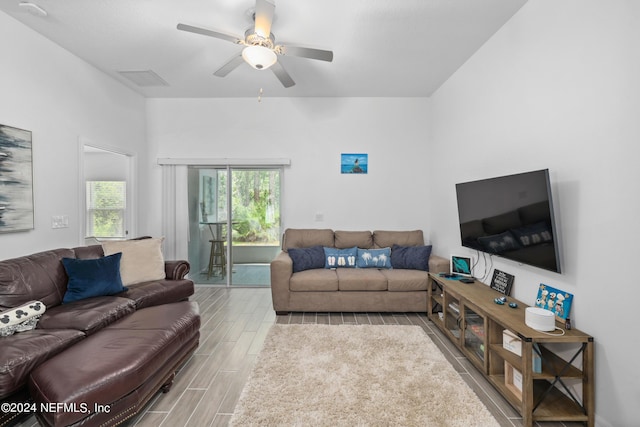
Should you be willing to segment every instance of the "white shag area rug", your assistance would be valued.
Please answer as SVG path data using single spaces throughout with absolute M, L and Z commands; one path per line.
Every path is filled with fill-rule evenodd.
M 420 326 L 336 325 L 276 325 L 270 331 L 230 422 L 231 426 L 354 426 L 489 427 L 500 426 L 479 399 L 454 369 Z

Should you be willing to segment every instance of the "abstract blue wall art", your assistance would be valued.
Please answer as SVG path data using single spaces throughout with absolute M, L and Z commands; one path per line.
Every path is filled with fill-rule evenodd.
M 0 125 L 0 233 L 29 230 L 34 228 L 33 187 L 32 148 L 32 136 L 30 131 L 19 129 L 4 125 Z
M 341 153 L 341 174 L 368 174 L 368 154 L 348 153 Z

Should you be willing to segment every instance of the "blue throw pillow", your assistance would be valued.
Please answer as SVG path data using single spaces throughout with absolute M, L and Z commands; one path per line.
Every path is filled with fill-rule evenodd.
M 391 248 L 387 247 L 388 248 L 376 249 L 357 249 L 357 268 L 372 268 L 391 269 L 391 264 L 390 256 L 391 254 Z
M 81 259 L 63 258 L 62 262 L 69 278 L 66 292 L 63 298 L 63 304 L 92 297 L 118 294 L 129 289 L 123 286 L 120 274 L 120 261 L 122 252 L 96 259 Z
M 288 253 L 293 262 L 293 271 L 294 273 L 311 269 L 324 269 L 325 261 L 324 251 L 322 246 L 318 245 L 307 248 L 292 248 L 288 249 Z
M 432 249 L 432 245 L 420 246 L 401 246 L 393 244 L 391 251 L 391 264 L 394 269 L 412 269 L 425 271 L 429 271 L 429 259 Z
M 357 252 L 358 248 L 356 247 L 344 249 L 340 249 L 328 247 L 324 247 L 325 264 L 324 267 L 328 269 L 341 267 L 342 268 L 355 268 L 356 264 Z

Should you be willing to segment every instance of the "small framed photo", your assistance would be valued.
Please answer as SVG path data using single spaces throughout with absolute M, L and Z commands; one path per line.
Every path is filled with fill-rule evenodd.
M 341 153 L 341 174 L 368 174 L 368 154 L 360 153 Z
M 467 277 L 472 277 L 473 275 L 472 271 L 473 267 L 473 261 L 472 257 L 468 256 L 455 255 L 451 255 L 450 264 L 450 270 L 451 274 L 454 274 Z
M 503 294 L 508 296 L 510 295 L 515 276 L 497 269 L 494 269 L 494 271 L 491 282 L 490 287 L 495 290 Z
M 553 312 L 557 321 L 566 324 L 567 319 L 569 316 L 573 300 L 573 294 L 563 291 L 541 283 L 539 286 L 535 306 Z

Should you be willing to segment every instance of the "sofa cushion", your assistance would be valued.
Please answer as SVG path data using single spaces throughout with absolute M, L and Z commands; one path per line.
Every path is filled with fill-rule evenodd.
M 135 302 L 127 298 L 111 296 L 100 296 L 76 301 L 50 308 L 43 314 L 38 324 L 38 329 L 73 329 L 82 331 L 89 335 L 102 328 L 134 312 L 136 308 Z
M 335 237 L 335 242 L 334 246 L 337 248 L 344 248 L 357 247 L 367 249 L 373 247 L 373 237 L 371 231 L 335 231 L 334 235 Z
M 384 268 L 386 269 L 391 268 L 391 260 L 390 262 L 391 248 L 371 249 L 364 249 L 358 248 L 357 265 L 358 268 Z
M 80 260 L 72 258 L 63 258 L 62 263 L 69 278 L 68 280 L 67 289 L 63 298 L 63 304 L 92 297 L 98 296 L 113 295 L 127 290 L 123 285 L 120 274 L 120 267 L 121 253 L 115 254 L 95 259 L 86 259 Z
M 431 253 L 432 247 L 431 245 L 423 246 L 403 246 L 393 245 L 391 251 L 391 264 L 394 269 L 415 269 L 425 271 L 429 271 L 429 258 Z
M 304 248 L 313 246 L 332 247 L 334 246 L 334 232 L 330 229 L 292 229 L 290 228 L 285 230 L 283 238 L 283 244 L 282 248 L 286 252 L 291 248 Z
M 339 289 L 338 282 L 337 270 L 327 269 L 313 269 L 295 273 L 290 277 L 289 287 L 291 291 L 336 291 Z
M 45 425 L 100 425 L 117 425 L 136 412 L 148 397 L 148 391 L 154 393 L 172 376 L 178 362 L 184 361 L 197 343 L 199 335 L 200 318 L 196 302 L 180 302 L 140 310 L 76 344 L 59 356 L 51 358 L 34 370 L 30 375 L 29 388 L 36 404 L 47 402 L 85 404 L 93 410 L 95 403 L 106 405 L 111 411 L 101 413 L 106 415 L 106 420 L 95 414 L 90 415 L 81 411 L 44 412 L 40 414 Z M 119 406 L 120 401 L 132 395 L 135 399 L 123 408 Z
M 70 249 L 58 249 L 7 260 L 0 261 L 0 309 L 14 308 L 32 300 L 42 301 L 47 308 L 60 304 L 66 288 L 68 278 L 60 259 L 65 257 L 74 258 L 74 252 Z
M 377 230 L 373 232 L 374 248 L 390 247 L 394 244 L 402 246 L 413 246 L 424 245 L 424 239 L 422 230 L 404 231 L 389 231 Z
M 128 286 L 128 290 L 118 295 L 120 297 L 127 298 L 134 301 L 137 309 L 186 300 L 194 293 L 194 285 L 193 281 L 187 279 L 175 280 L 165 280 L 160 280 L 135 284 Z
M 354 246 L 354 247 L 346 249 L 340 249 L 327 247 L 323 247 L 325 259 L 325 263 L 324 268 L 355 268 L 358 248 Z
M 393 292 L 427 291 L 428 287 L 428 279 L 429 281 L 428 273 L 420 270 L 394 269 L 389 270 L 380 270 L 380 273 L 386 277 L 388 291 Z
M 163 279 L 166 277 L 164 259 L 162 252 L 162 243 L 165 238 L 147 238 L 149 239 L 118 241 L 104 241 L 102 245 L 105 256 L 111 255 L 122 251 L 122 258 L 120 264 L 120 270 L 123 284 L 127 286 L 131 284 Z
M 381 272 L 381 270 L 370 268 L 364 269 L 338 269 L 337 271 L 339 291 L 387 291 L 387 279 Z
M 313 269 L 324 268 L 325 264 L 325 254 L 322 246 L 317 245 L 307 248 L 291 248 L 289 251 L 289 255 L 293 262 L 293 273 Z
M 29 374 L 33 369 L 48 359 L 85 337 L 82 332 L 74 330 L 49 330 L 35 329 L 29 331 L 0 338 L 0 399 L 7 397 L 21 388 L 25 385 Z

